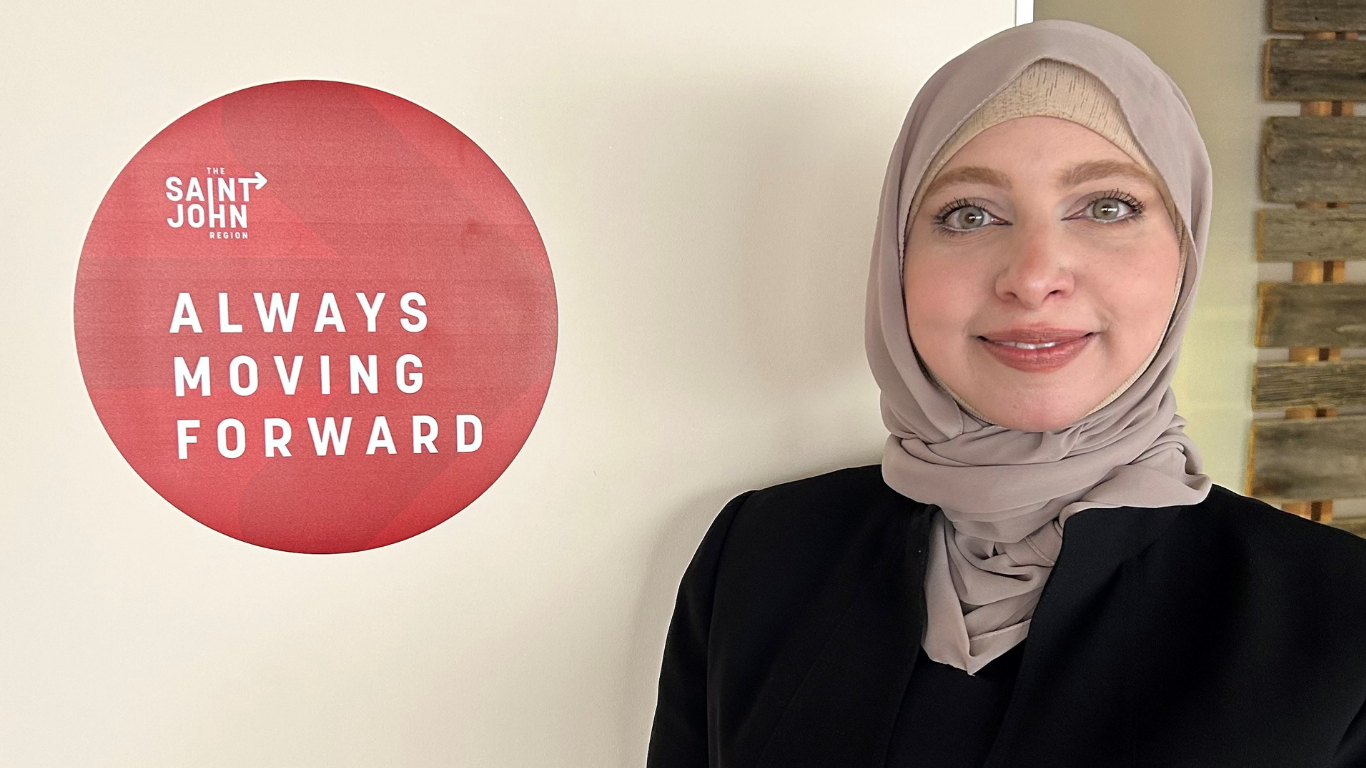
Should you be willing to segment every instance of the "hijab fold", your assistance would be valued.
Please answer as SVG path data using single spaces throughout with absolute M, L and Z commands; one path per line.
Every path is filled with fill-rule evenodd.
M 930 659 L 973 673 L 1026 638 L 1035 606 L 1059 553 L 1067 518 L 1084 508 L 1190 505 L 1204 500 L 1211 487 L 1195 444 L 1186 436 L 1170 385 L 1193 302 L 1208 235 L 1212 187 L 1211 166 L 1189 105 L 1173 81 L 1136 46 L 1109 32 L 1074 21 L 1044 20 L 1010 28 L 975 45 L 937 70 L 916 96 L 893 149 L 881 195 L 869 275 L 865 341 L 870 365 L 881 391 L 880 408 L 889 433 L 881 466 L 885 482 L 904 496 L 938 507 L 931 536 L 925 589 L 928 617 L 923 646 Z M 1165 184 L 1169 208 L 1179 214 L 1183 262 L 1168 330 L 1147 363 L 1105 402 L 1073 424 L 1051 432 L 1024 432 L 988 422 L 937 381 L 915 352 L 907 325 L 902 264 L 910 207 L 941 149 L 980 108 L 1040 58 L 1064 62 L 1091 73 L 1115 97 L 1138 147 Z

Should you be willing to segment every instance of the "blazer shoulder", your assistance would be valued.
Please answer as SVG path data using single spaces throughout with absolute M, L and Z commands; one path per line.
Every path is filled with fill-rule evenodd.
M 879 463 L 844 468 L 772 485 L 753 491 L 751 506 L 777 508 L 791 512 L 830 513 L 833 509 L 870 505 L 894 492 L 883 481 Z
M 1366 539 L 1326 523 L 1310 520 L 1277 508 L 1261 500 L 1245 496 L 1216 484 L 1205 501 L 1189 508 L 1200 513 L 1187 518 L 1205 528 L 1214 541 L 1222 542 L 1222 547 L 1240 550 L 1244 558 L 1264 568 L 1310 580 L 1320 589 L 1339 588 L 1344 596 L 1350 594 L 1366 608 Z
M 899 494 L 883 482 L 880 464 L 839 469 L 746 492 L 737 509 L 732 510 L 719 570 L 721 582 L 730 579 L 773 581 L 826 573 L 843 559 L 863 556 L 894 538 L 924 505 Z
M 870 524 L 886 524 L 888 517 L 924 506 L 901 495 L 886 485 L 882 478 L 880 465 L 874 464 L 840 469 L 773 485 L 752 491 L 735 521 L 730 538 L 741 542 L 757 537 L 770 544 L 783 540 L 798 538 L 819 543 L 822 537 L 841 537 Z
M 1366 540 L 1350 532 L 1322 522 L 1313 521 L 1277 508 L 1259 499 L 1245 496 L 1225 487 L 1215 484 L 1205 502 L 1195 506 L 1214 513 L 1221 524 L 1235 528 L 1248 538 L 1285 537 L 1300 545 L 1329 548 L 1350 553 L 1357 557 L 1366 558 Z

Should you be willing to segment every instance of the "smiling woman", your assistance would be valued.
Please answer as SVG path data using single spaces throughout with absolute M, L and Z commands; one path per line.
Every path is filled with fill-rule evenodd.
M 650 768 L 697 766 L 935 768 L 1183 766 L 1366 767 L 1366 654 L 1366 541 L 1217 486 L 1206 474 L 1170 387 L 1204 259 L 1213 191 L 1210 163 L 1192 111 L 1175 83 L 1135 46 L 1107 32 L 1076 22 L 1044 21 L 1017 26 L 979 43 L 937 71 L 917 94 L 894 146 L 882 189 L 868 282 L 866 346 L 888 433 L 881 461 L 739 494 L 718 514 L 683 577 L 664 653 L 649 759 Z

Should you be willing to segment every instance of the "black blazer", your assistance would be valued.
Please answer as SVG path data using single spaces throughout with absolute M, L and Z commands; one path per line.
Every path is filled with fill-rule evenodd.
M 1034 767 L 1288 768 L 1366 766 L 1366 539 L 1286 512 L 1216 485 L 1200 505 L 1157 508 L 1091 508 L 1068 518 L 1061 554 L 1036 607 L 1014 692 L 985 768 Z M 742 494 L 725 505 L 709 528 L 682 579 L 665 646 L 647 768 L 882 768 L 894 725 L 925 629 L 923 583 L 932 507 L 904 497 L 883 483 L 879 464 L 837 471 Z

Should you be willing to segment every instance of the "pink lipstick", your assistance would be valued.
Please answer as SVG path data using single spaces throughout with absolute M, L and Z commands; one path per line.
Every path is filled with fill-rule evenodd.
M 1095 333 L 1077 330 L 1050 328 L 1016 329 L 976 337 L 997 360 L 1013 368 L 1027 372 L 1042 373 L 1058 370 L 1077 357 L 1089 344 Z

